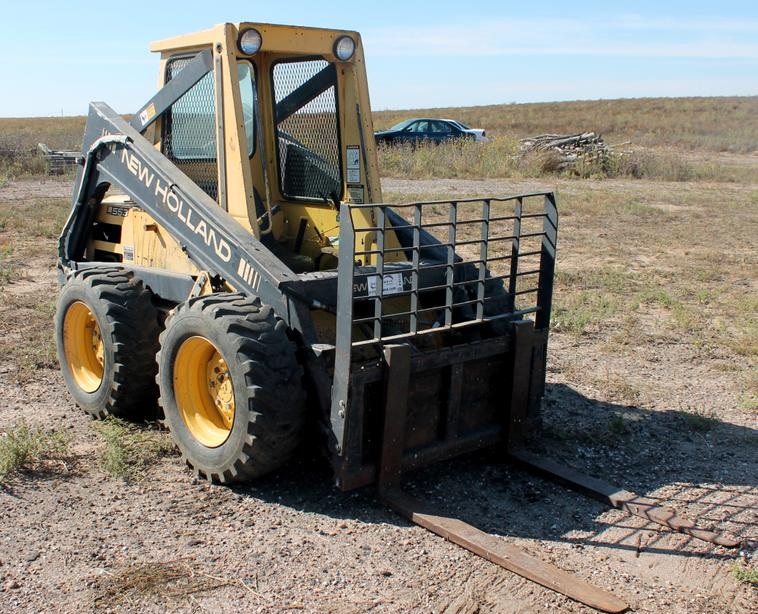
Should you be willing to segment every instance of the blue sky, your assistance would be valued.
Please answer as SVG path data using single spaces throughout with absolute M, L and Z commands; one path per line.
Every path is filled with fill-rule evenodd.
M 0 24 L 0 70 L 5 86 L 0 97 L 0 117 L 85 114 L 89 100 L 104 100 L 121 113 L 133 112 L 153 94 L 157 76 L 157 57 L 147 51 L 150 41 L 205 28 L 219 22 L 253 21 L 344 28 L 362 32 L 374 110 L 384 109 L 646 96 L 758 95 L 758 2 L 654 2 L 510 1 L 422 2 L 386 0 L 382 2 L 257 1 L 169 2 L 134 0 L 130 2 L 57 0 L 7 3 Z

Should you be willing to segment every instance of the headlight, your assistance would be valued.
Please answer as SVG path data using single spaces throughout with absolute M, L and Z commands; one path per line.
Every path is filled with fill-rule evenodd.
M 241 52 L 247 55 L 252 55 L 258 52 L 262 44 L 262 38 L 260 33 L 254 29 L 248 29 L 241 32 L 238 41 L 238 46 Z
M 355 51 L 355 43 L 351 37 L 347 36 L 342 36 L 336 40 L 334 47 L 334 54 L 340 61 L 347 61 L 351 59 Z

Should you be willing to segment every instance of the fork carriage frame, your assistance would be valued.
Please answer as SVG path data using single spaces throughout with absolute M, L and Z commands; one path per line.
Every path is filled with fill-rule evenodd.
M 523 439 L 525 426 L 536 418 L 544 386 L 558 218 L 555 197 L 550 191 L 509 197 L 421 202 L 395 206 L 393 214 L 387 205 L 342 205 L 340 247 L 355 257 L 339 259 L 337 323 L 330 416 L 337 483 L 343 491 L 374 482 L 377 478 L 382 416 L 386 406 L 398 403 L 399 398 L 385 398 L 387 367 L 381 349 L 390 344 L 406 343 L 415 350 L 407 363 L 406 386 L 393 393 L 409 399 L 409 421 L 401 442 L 403 468 L 408 470 L 488 446 L 503 444 L 510 446 Z M 364 232 L 376 232 L 376 249 L 355 250 L 355 235 Z M 375 226 L 355 226 L 355 210 L 372 209 Z M 406 236 L 400 247 L 384 249 L 384 235 L 390 231 Z M 408 263 L 386 262 L 387 253 L 404 251 Z M 474 251 L 474 258 L 462 258 L 459 251 L 467 246 Z M 355 263 L 375 257 L 376 267 L 367 268 Z M 498 275 L 489 268 L 502 265 L 506 272 Z M 436 243 L 433 231 L 445 238 Z

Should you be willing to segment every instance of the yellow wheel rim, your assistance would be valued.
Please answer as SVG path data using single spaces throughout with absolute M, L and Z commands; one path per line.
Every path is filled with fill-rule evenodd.
M 176 402 L 180 415 L 193 437 L 202 444 L 208 447 L 217 447 L 225 442 L 233 427 L 235 412 L 235 402 L 233 384 L 226 362 L 215 346 L 205 338 L 198 336 L 193 336 L 182 342 L 175 358 L 173 372 L 173 385 Z
M 104 348 L 100 329 L 93 314 L 87 305 L 77 300 L 69 306 L 66 312 L 63 324 L 63 342 L 65 358 L 75 382 L 84 392 L 91 393 L 96 391 L 102 383 L 104 371 Z

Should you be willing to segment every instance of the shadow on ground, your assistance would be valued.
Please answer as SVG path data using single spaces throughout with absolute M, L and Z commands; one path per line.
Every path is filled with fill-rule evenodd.
M 654 492 L 663 488 L 665 498 L 681 515 L 694 519 L 704 528 L 724 528 L 739 537 L 757 539 L 758 529 L 754 503 L 758 498 L 758 481 L 754 470 L 758 463 L 758 431 L 707 417 L 595 401 L 562 384 L 548 385 L 544 401 L 542 434 L 530 443 L 532 450 L 559 460 L 639 494 L 656 498 Z M 668 531 L 620 512 L 609 521 L 603 514 L 608 507 L 509 464 L 496 449 L 438 464 L 405 477 L 404 488 L 443 511 L 493 534 L 568 542 L 632 550 L 640 548 L 644 536 L 644 550 L 690 556 L 678 542 L 676 551 L 660 542 Z M 407 522 L 380 503 L 372 487 L 344 494 L 335 489 L 327 460 L 312 447 L 302 453 L 282 471 L 254 484 L 233 487 L 240 494 L 331 517 L 408 526 Z

